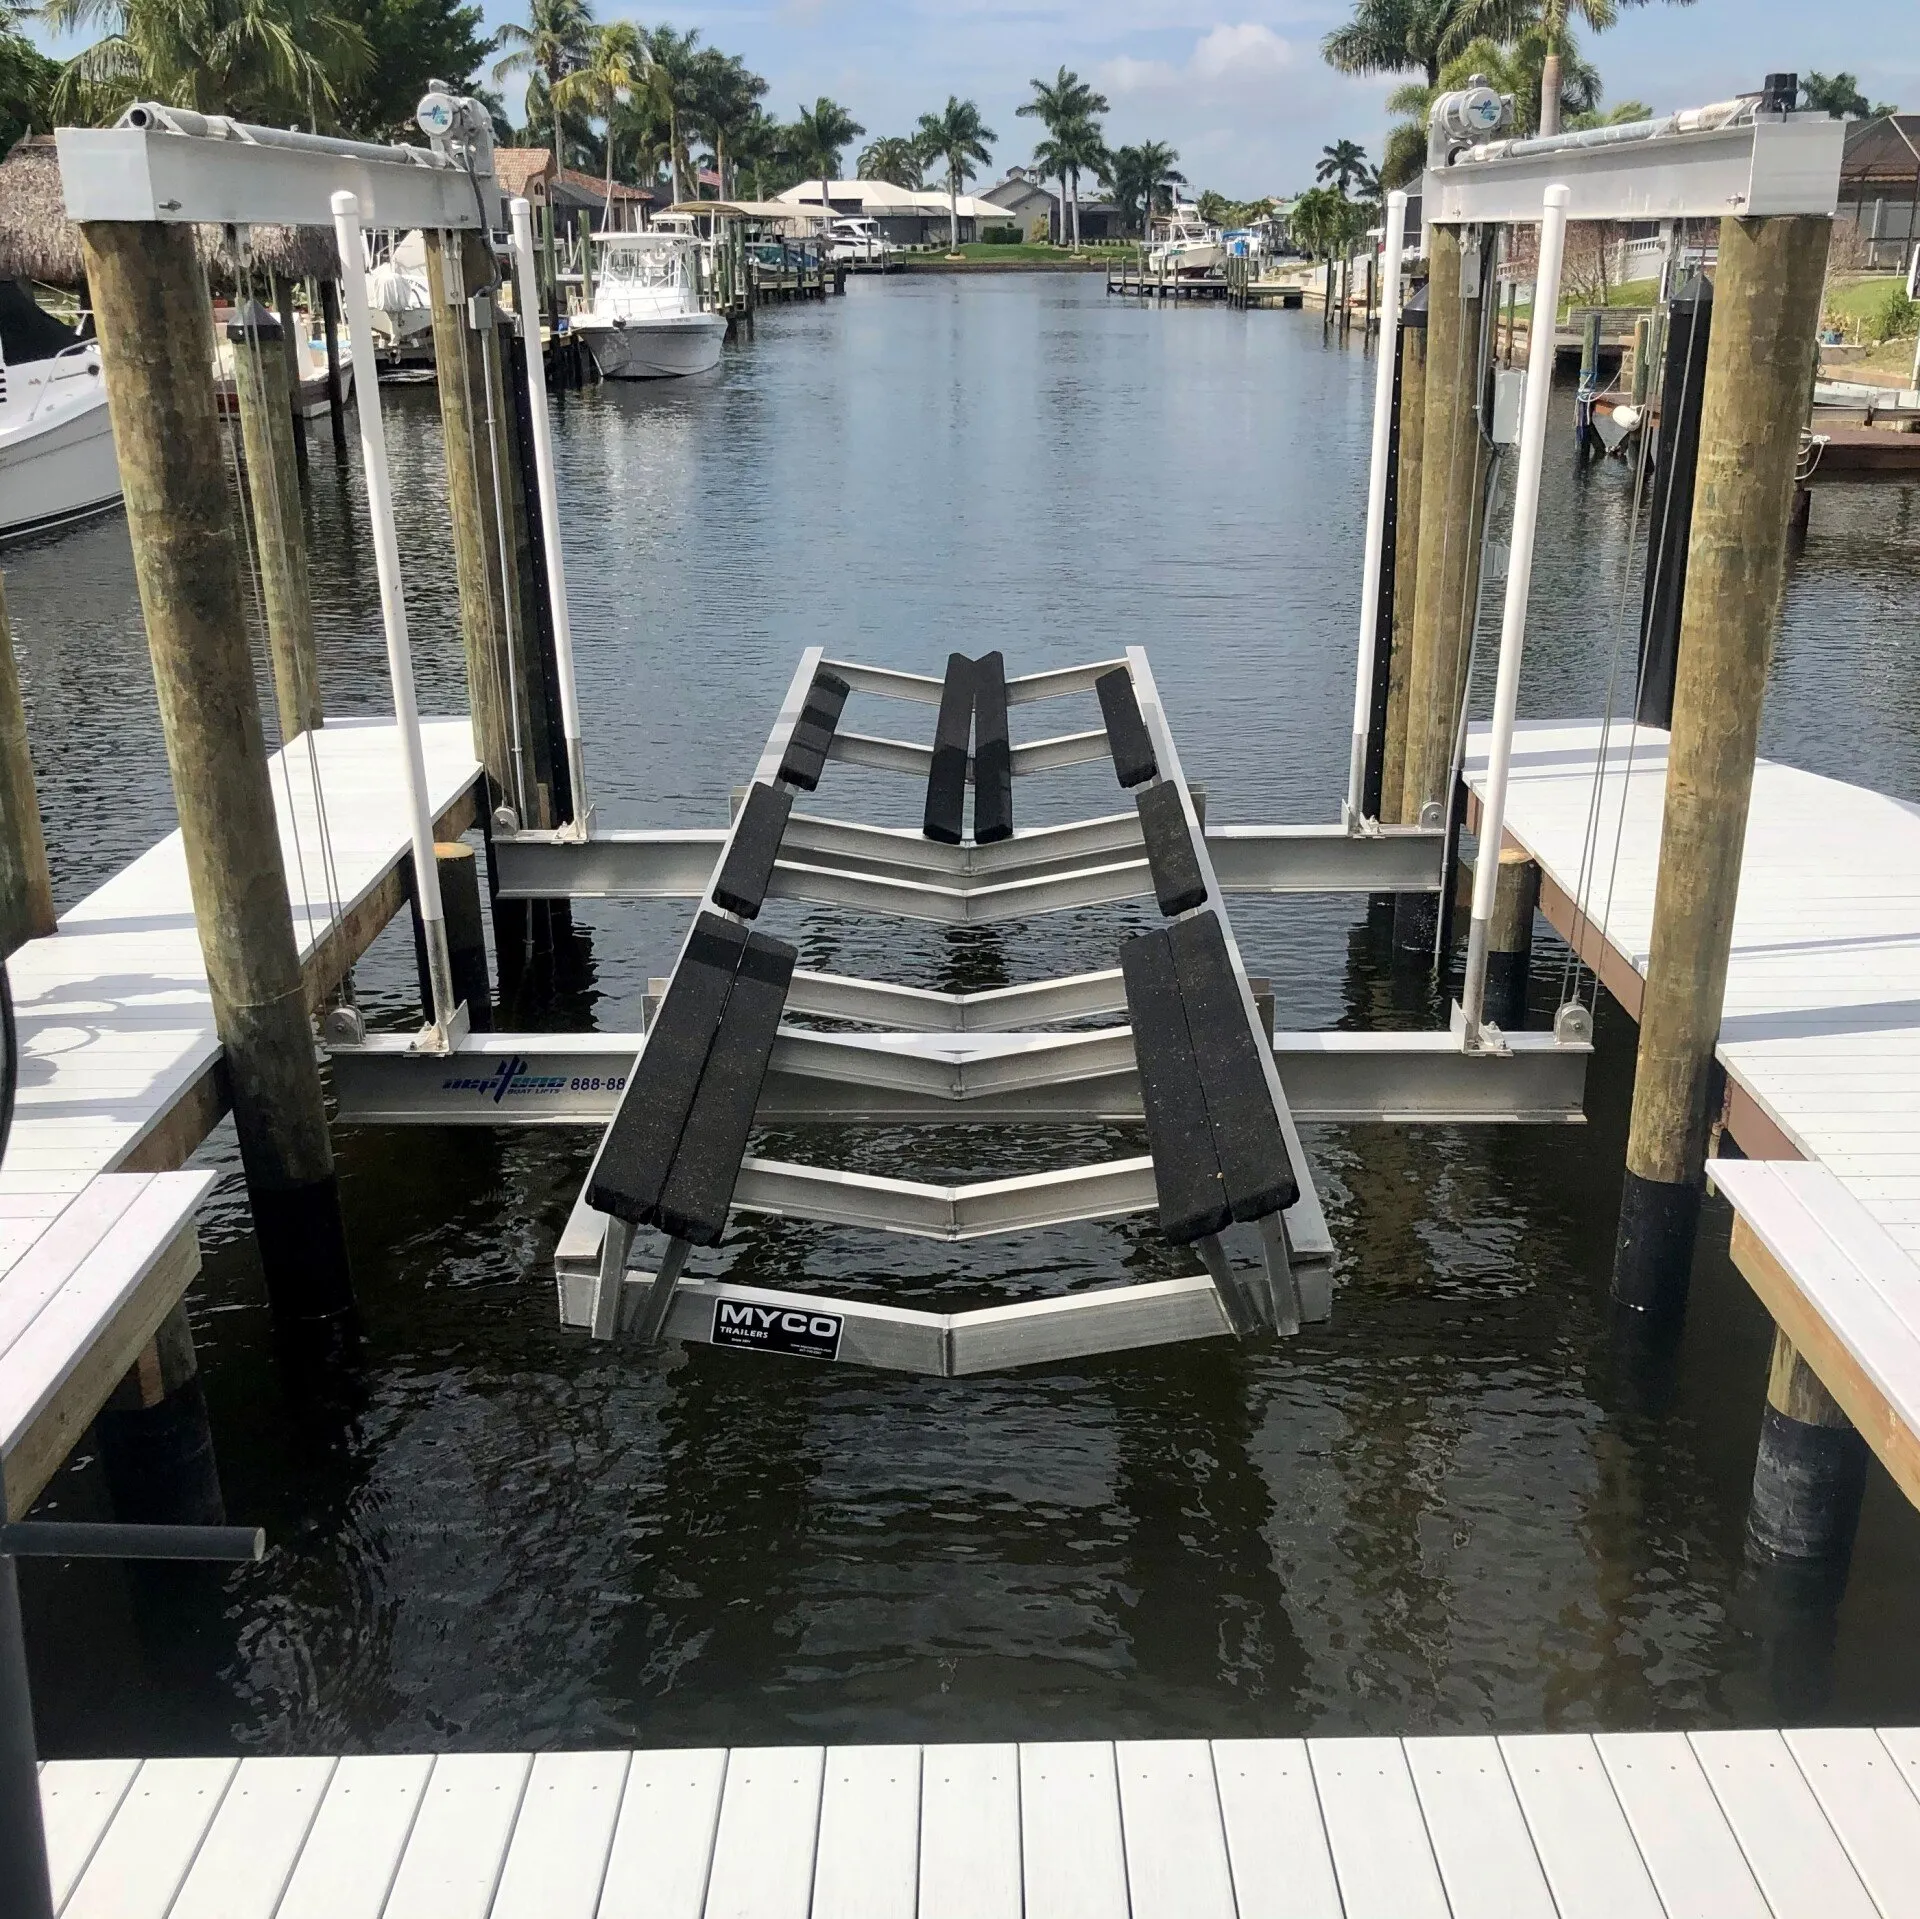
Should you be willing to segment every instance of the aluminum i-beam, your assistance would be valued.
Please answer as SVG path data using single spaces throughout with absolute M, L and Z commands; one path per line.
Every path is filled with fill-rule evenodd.
M 841 1034 L 784 1026 L 777 1041 L 756 1117 L 761 1124 L 837 1122 L 924 1126 L 1141 1121 L 1142 1109 L 1130 1035 L 1125 1027 L 1061 1034 L 928 1027 L 919 1033 Z M 1590 1048 L 1527 1031 L 1505 1036 L 1510 1054 L 1467 1054 L 1452 1033 L 1291 1032 L 1273 1038 L 1273 1056 L 1297 1120 L 1310 1123 L 1577 1125 L 1583 1123 L 1584 1074 Z M 404 1035 L 379 1035 L 330 1055 L 338 1119 L 348 1124 L 603 1128 L 612 1118 L 644 1038 L 636 1033 L 468 1035 L 451 1055 L 421 1055 Z M 1058 983 L 1095 998 L 1117 988 L 1118 974 Z M 863 982 L 847 982 L 863 998 L 875 990 Z
M 1091 865 L 1127 866 L 1144 855 L 1138 817 L 1132 813 L 1023 832 L 987 847 L 944 847 L 904 831 L 826 820 L 795 812 L 783 845 L 789 865 L 804 874 L 782 884 L 820 889 L 865 877 L 933 888 L 926 902 L 904 893 L 899 899 L 928 907 L 912 916 L 957 922 L 963 915 L 943 902 L 940 889 L 964 897 L 974 888 L 1075 875 Z M 1444 834 L 1437 828 L 1387 828 L 1377 836 L 1352 836 L 1336 825 L 1216 825 L 1204 837 L 1222 893 L 1280 895 L 1344 892 L 1434 892 L 1440 889 Z M 501 898 L 697 899 L 703 896 L 727 839 L 725 828 L 619 830 L 597 829 L 581 842 L 546 833 L 496 834 L 489 848 Z M 812 899 L 816 893 L 796 890 L 785 896 Z

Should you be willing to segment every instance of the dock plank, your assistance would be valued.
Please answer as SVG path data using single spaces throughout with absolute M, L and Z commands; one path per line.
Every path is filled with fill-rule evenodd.
M 1297 1739 L 1213 1741 L 1216 1781 L 1239 1919 L 1344 1919 L 1341 1900 L 1305 1742 Z
M 236 1759 L 152 1759 L 143 1763 L 63 1909 L 69 1919 L 165 1919 L 238 1767 Z
M 140 1768 L 138 1759 L 98 1759 L 60 1763 L 43 1770 L 41 1777 L 42 1812 L 55 1910 L 63 1906 L 107 1829 Z
M 1107 1742 L 1065 1742 L 1054 1744 L 1023 1744 L 1020 1749 L 1020 1807 L 1026 1911 L 1056 1919 L 1129 1919 L 1129 1900 L 1114 1750 Z
M 916 1745 L 834 1748 L 826 1754 L 810 1919 L 915 1919 L 919 1870 L 921 1755 Z
M 1211 1750 L 1205 1740 L 1123 1742 L 1115 1752 L 1131 1919 L 1236 1919 L 1236 1904 Z
M 1449 1919 L 1447 1902 L 1401 1741 L 1391 1738 L 1309 1739 L 1308 1750 L 1346 1919 Z
M 722 1748 L 633 1753 L 615 1831 L 597 1919 L 700 1919 L 705 1904 L 728 1755 Z
M 1881 1919 L 1811 1789 L 1778 1732 L 1700 1732 L 1689 1736 L 1691 1745 L 1739 1845 L 1774 1915 L 1820 1915 L 1820 1919 Z
M 274 1919 L 380 1919 L 434 1762 L 430 1756 L 359 1755 L 342 1758 L 335 1769 Z
M 406 1849 L 381 1919 L 488 1919 L 532 1762 L 528 1755 L 447 1754 L 437 1758 L 423 1794 Z
M 1883 1919 L 1920 1919 L 1920 1802 L 1902 1779 L 1900 1769 L 1880 1739 L 1865 1729 L 1805 1728 L 1786 1731 L 1784 1741 Z
M 241 1761 L 166 1919 L 273 1919 L 337 1762 L 330 1758 L 256 1757 Z
M 1788 1919 L 1788 1915 L 1771 1915 L 1737 1841 L 1685 1734 L 1597 1735 L 1595 1743 L 1669 1919 Z
M 491 1910 L 491 1919 L 594 1919 L 601 1895 L 630 1759 L 624 1751 L 541 1752 L 530 1768 Z
M 1661 1903 L 1605 1767 L 1590 1736 L 1569 1734 L 1503 1735 L 1499 1743 L 1537 1855 L 1562 1919 L 1665 1919 Z
M 1524 1816 L 1495 1737 L 1468 1737 L 1406 1739 L 1403 1745 L 1453 1919 L 1558 1919 Z
M 809 1919 L 825 1757 L 822 1747 L 736 1749 L 729 1758 L 704 1919 Z
M 918 1919 L 1022 1919 L 1024 1900 L 1022 1881 L 1021 1783 L 1018 1747 L 1008 1744 L 928 1745 L 922 1752 Z

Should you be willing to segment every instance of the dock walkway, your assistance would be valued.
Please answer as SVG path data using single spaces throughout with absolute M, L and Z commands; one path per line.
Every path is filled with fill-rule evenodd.
M 1515 1919 L 1893 1919 L 1915 1913 L 1920 1871 L 1920 1732 L 1823 1729 L 1797 1731 L 750 1749 L 60 1762 L 41 1775 L 57 1908 L 65 1919 L 759 1919 Z
M 1920 1507 L 1920 805 L 1762 759 L 1755 771 L 1718 1052 L 1727 1080 L 1724 1131 L 1751 1164 L 1716 1160 L 1708 1170 L 1739 1214 L 1731 1247 L 1736 1264 L 1914 1504 Z M 1541 910 L 1637 1018 L 1650 946 L 1667 762 L 1665 732 L 1616 725 L 1596 792 L 1597 722 L 1526 723 L 1517 731 L 1506 838 L 1541 865 Z M 1475 796 L 1484 771 L 1484 733 L 1469 741 L 1467 780 Z
M 183 844 L 176 830 L 61 917 L 57 934 L 29 942 L 8 959 L 19 1036 L 20 1084 L 0 1187 L 0 1444 L 14 1516 L 34 1498 L 199 1269 L 193 1219 L 211 1176 L 177 1171 L 224 1114 L 219 1047 L 190 895 Z M 272 779 L 301 955 L 315 1005 L 406 900 L 408 840 L 399 735 L 391 722 L 335 721 L 313 736 L 327 818 L 324 840 L 304 741 L 273 758 Z M 446 833 L 472 823 L 470 791 L 477 774 L 467 720 L 430 720 L 423 726 L 431 802 Z

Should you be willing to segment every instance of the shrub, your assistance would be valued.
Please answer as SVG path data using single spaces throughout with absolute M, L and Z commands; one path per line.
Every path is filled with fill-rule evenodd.
M 1890 289 L 1872 317 L 1873 337 L 1879 344 L 1911 335 L 1920 330 L 1920 305 L 1899 286 Z
M 1017 227 L 1009 226 L 985 228 L 981 234 L 982 243 L 998 245 L 1016 245 L 1021 243 L 1021 235 Z

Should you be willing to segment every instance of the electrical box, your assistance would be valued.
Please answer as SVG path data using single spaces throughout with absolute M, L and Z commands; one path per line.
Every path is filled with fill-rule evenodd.
M 1496 369 L 1494 374 L 1492 419 L 1490 436 L 1494 444 L 1505 446 L 1516 445 L 1519 439 L 1526 375 L 1523 369 Z

